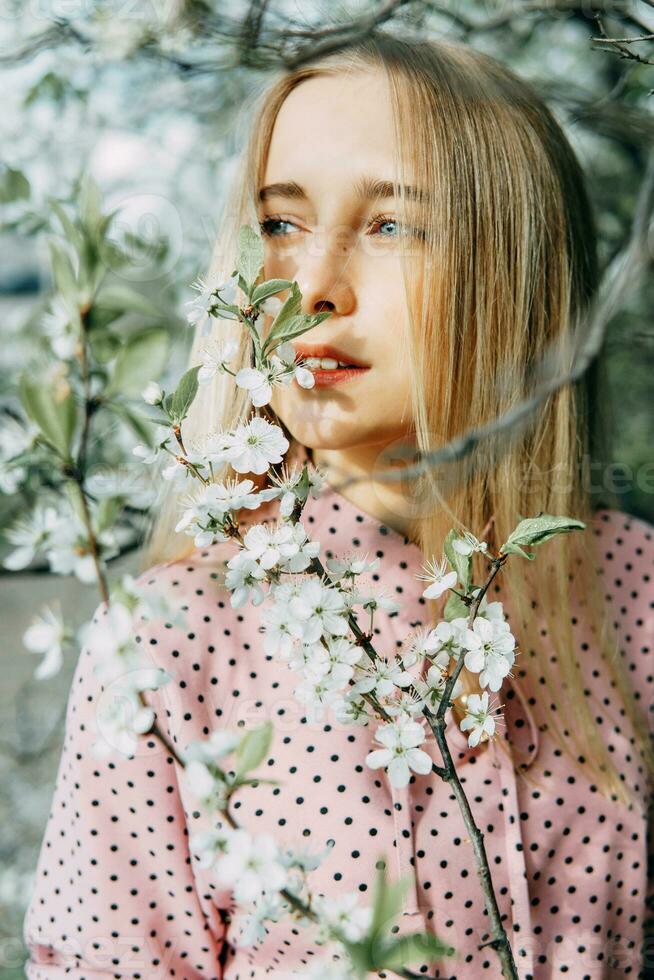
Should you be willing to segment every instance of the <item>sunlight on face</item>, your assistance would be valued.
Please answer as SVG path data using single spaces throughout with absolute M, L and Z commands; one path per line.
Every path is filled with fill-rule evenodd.
M 419 231 L 404 234 L 396 199 L 383 187 L 384 196 L 361 196 L 362 185 L 370 192 L 371 181 L 390 182 L 392 193 L 394 136 L 391 105 L 386 80 L 380 72 L 372 72 L 309 79 L 294 90 L 284 102 L 274 126 L 263 185 L 290 184 L 265 191 L 258 211 L 265 243 L 265 277 L 297 280 L 303 296 L 303 311 L 310 314 L 330 309 L 332 315 L 293 342 L 296 348 L 331 344 L 353 361 L 370 366 L 351 380 L 333 387 L 302 389 L 296 382 L 275 388 L 271 404 L 296 439 L 305 445 L 326 450 L 349 469 L 370 469 L 384 448 L 403 439 L 411 428 L 408 370 L 403 336 L 409 320 L 401 268 L 401 249 L 413 255 L 419 251 Z M 411 227 L 419 225 L 419 203 L 412 204 Z

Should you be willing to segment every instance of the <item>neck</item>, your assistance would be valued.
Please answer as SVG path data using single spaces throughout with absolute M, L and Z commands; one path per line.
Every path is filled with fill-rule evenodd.
M 411 540 L 415 540 L 415 515 L 418 510 L 415 495 L 405 486 L 405 480 L 381 480 L 375 475 L 385 471 L 391 471 L 406 467 L 411 463 L 410 459 L 394 459 L 391 452 L 383 456 L 385 446 L 375 445 L 342 450 L 312 449 L 311 453 L 314 464 L 323 472 L 327 484 L 358 508 Z

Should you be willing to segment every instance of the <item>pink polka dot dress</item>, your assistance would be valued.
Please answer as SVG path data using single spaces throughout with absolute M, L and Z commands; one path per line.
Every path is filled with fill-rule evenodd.
M 240 791 L 233 804 L 234 817 L 252 833 L 272 833 L 280 844 L 329 853 L 310 877 L 315 891 L 338 897 L 353 891 L 364 905 L 371 896 L 377 860 L 385 857 L 391 877 L 408 876 L 410 883 L 400 927 L 402 932 L 433 931 L 456 952 L 436 963 L 414 965 L 415 972 L 446 980 L 496 980 L 502 976 L 499 958 L 489 946 L 489 924 L 464 821 L 450 788 L 435 776 L 413 776 L 405 790 L 392 787 L 385 770 L 365 766 L 376 726 L 345 726 L 328 714 L 311 723 L 293 693 L 298 677 L 263 652 L 260 607 L 231 608 L 229 592 L 220 583 L 225 561 L 239 546 L 223 542 L 194 552 L 189 558 L 155 567 L 140 578 L 149 588 L 175 590 L 187 607 L 187 628 L 144 620 L 138 634 L 153 663 L 174 675 L 168 685 L 147 695 L 169 739 L 181 748 L 218 728 L 274 722 L 272 751 L 258 773 L 276 782 Z M 182 771 L 158 740 L 144 734 L 132 758 L 116 753 L 101 761 L 91 754 L 93 716 L 104 690 L 93 674 L 93 649 L 80 654 L 68 704 L 65 740 L 23 935 L 30 954 L 25 969 L 28 980 L 92 980 L 99 977 L 193 980 L 241 980 L 302 975 L 325 955 L 310 931 L 287 917 L 266 924 L 267 936 L 254 947 L 240 947 L 230 914 L 230 894 L 220 890 L 189 846 L 190 836 L 213 825 L 187 788 Z M 643 925 L 654 913 L 654 895 L 647 892 L 649 783 L 632 732 L 583 627 L 575 625 L 579 656 L 592 704 L 622 774 L 641 804 L 633 809 L 607 799 L 540 730 L 536 705 L 517 693 L 510 676 L 494 698 L 505 707 L 497 738 L 472 748 L 449 711 L 448 743 L 485 844 L 504 925 L 511 941 L 521 980 L 646 978 Z M 414 577 L 424 563 L 418 547 L 326 486 L 319 499 L 309 498 L 302 518 L 310 536 L 322 541 L 322 559 L 353 551 L 382 559 L 369 581 L 402 602 L 401 612 L 375 612 L 374 641 L 379 651 L 390 656 L 413 629 L 429 625 L 423 583 Z M 616 510 L 601 509 L 587 532 L 596 535 L 599 560 L 621 638 L 620 648 L 651 731 L 654 714 L 654 535 L 650 524 Z M 515 763 L 533 761 L 528 770 L 542 788 L 525 783 L 498 747 L 498 738 L 507 738 Z M 423 746 L 439 765 L 443 763 L 431 734 Z M 649 964 L 654 963 L 654 942 L 649 943 Z

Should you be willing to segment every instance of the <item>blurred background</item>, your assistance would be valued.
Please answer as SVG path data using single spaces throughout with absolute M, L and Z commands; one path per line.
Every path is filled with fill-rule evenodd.
M 147 470 L 131 453 L 136 444 L 152 445 L 152 430 L 142 418 L 142 390 L 150 380 L 173 384 L 184 369 L 191 336 L 184 311 L 192 281 L 206 270 L 229 177 L 246 132 L 248 101 L 273 74 L 360 38 L 377 25 L 406 35 L 457 39 L 497 57 L 534 84 L 562 123 L 586 171 L 598 219 L 602 268 L 617 264 L 625 253 L 636 221 L 652 219 L 637 208 L 643 184 L 652 178 L 654 83 L 654 8 L 648 0 L 609 3 L 382 0 L 378 2 L 119 0 L 0 0 L 0 66 L 3 96 L 0 161 L 0 537 L 2 641 L 0 657 L 0 976 L 23 977 L 22 921 L 56 776 L 69 685 L 78 651 L 74 633 L 100 601 L 81 533 L 60 503 L 81 472 L 93 504 L 91 517 L 110 578 L 136 571 L 153 488 Z M 654 523 L 654 359 L 652 233 L 639 259 L 642 269 L 609 324 L 601 355 L 604 379 L 596 409 L 611 419 L 610 454 L 596 470 L 595 495 L 617 494 L 620 508 Z M 88 347 L 80 365 L 79 312 L 70 312 L 82 293 L 100 283 L 100 295 L 83 315 Z M 77 439 L 72 474 L 64 482 L 38 434 L 64 457 Z M 23 637 L 44 604 L 51 610 L 31 634 L 27 650 Z M 69 503 L 80 520 L 79 499 Z

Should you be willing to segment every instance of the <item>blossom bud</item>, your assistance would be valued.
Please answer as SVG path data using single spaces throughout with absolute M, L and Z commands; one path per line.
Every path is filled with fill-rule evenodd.
M 159 385 L 155 382 L 150 382 L 142 393 L 142 396 L 145 402 L 154 406 L 159 405 L 163 399 L 163 392 Z

